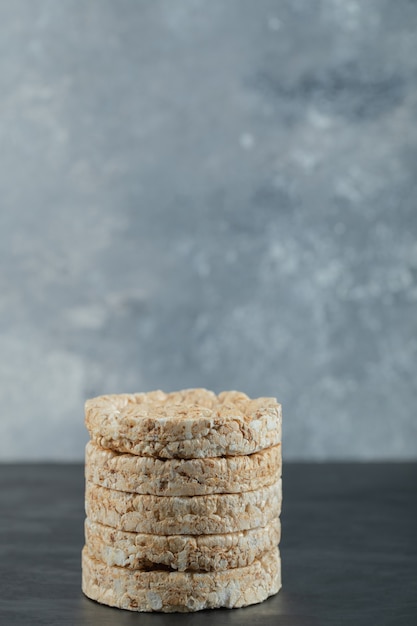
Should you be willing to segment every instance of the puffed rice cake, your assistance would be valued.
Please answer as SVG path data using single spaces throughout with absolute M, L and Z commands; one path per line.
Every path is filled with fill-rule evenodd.
M 246 394 L 235 391 L 223 392 L 217 395 L 205 389 L 189 389 L 168 394 L 161 391 L 145 393 L 100 396 L 86 401 L 85 407 L 85 423 L 92 439 L 103 448 L 144 456 L 153 456 L 161 458 L 191 458 L 247 455 L 281 443 L 282 406 L 273 398 L 250 399 Z
M 91 557 L 85 547 L 82 556 L 83 573 L 82 578 L 82 590 L 90 598 L 104 604 L 134 611 L 190 612 L 211 608 L 236 608 L 258 603 L 278 592 L 281 586 L 280 557 L 278 547 L 265 553 L 262 557 L 245 567 L 211 572 L 176 572 L 155 570 L 151 571 L 132 570 L 127 568 L 107 565 Z
M 282 497 L 281 479 L 270 486 L 257 490 L 234 494 L 216 494 L 196 496 L 159 496 L 135 494 L 114 490 L 99 486 L 87 481 L 86 486 L 85 505 L 87 517 L 92 520 L 120 530 L 164 535 L 179 534 L 215 534 L 232 532 L 265 526 L 269 522 L 280 514 Z
M 121 491 L 160 496 L 182 496 L 205 495 L 217 493 L 237 493 L 255 490 L 272 484 L 280 478 L 282 469 L 281 448 L 280 444 L 249 455 L 226 457 L 187 459 L 169 459 L 163 460 L 152 457 L 142 457 L 125 453 L 120 453 L 105 449 L 90 441 L 86 446 L 85 469 L 86 479 L 94 484 Z
M 200 535 L 155 535 L 122 531 L 92 521 L 87 518 L 85 522 L 85 539 L 89 554 L 94 558 L 110 566 L 127 567 L 131 569 L 148 569 L 152 567 L 163 566 L 180 571 L 217 571 L 250 565 L 264 553 L 276 547 L 280 540 L 281 527 L 279 518 L 275 518 L 264 527 L 224 534 Z

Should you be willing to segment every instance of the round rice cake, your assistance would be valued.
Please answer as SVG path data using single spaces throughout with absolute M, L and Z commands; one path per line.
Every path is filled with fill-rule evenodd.
M 87 518 L 85 522 L 85 539 L 89 554 L 94 558 L 108 565 L 144 570 L 161 566 L 180 571 L 217 571 L 250 565 L 264 553 L 273 549 L 279 544 L 281 531 L 280 519 L 275 518 L 265 527 L 231 533 L 207 535 L 172 535 L 168 536 L 120 531 L 108 526 L 92 521 Z
M 282 462 L 280 445 L 265 449 L 250 455 L 227 457 L 188 459 L 161 459 L 134 455 L 105 449 L 90 441 L 86 446 L 85 469 L 86 479 L 98 485 L 117 490 L 142 494 L 151 494 L 161 496 L 189 496 L 219 493 L 238 493 L 258 489 L 276 482 L 281 476 Z
M 82 589 L 85 595 L 91 599 L 110 606 L 141 612 L 190 612 L 212 608 L 236 608 L 258 603 L 278 592 L 281 586 L 281 571 L 279 551 L 276 547 L 248 566 L 244 567 L 213 572 L 173 572 L 157 570 L 149 571 L 133 570 L 121 567 L 107 565 L 89 555 L 85 547 L 82 553 Z
M 205 389 L 190 389 L 171 393 L 156 392 L 99 396 L 88 400 L 85 405 L 85 422 L 92 439 L 103 448 L 144 456 L 154 456 L 162 458 L 195 458 L 246 455 L 281 443 L 282 406 L 273 398 L 250 399 L 246 394 L 235 391 L 226 391 L 217 395 Z
M 282 497 L 282 484 L 280 480 L 271 485 L 257 490 L 234 494 L 217 494 L 193 496 L 160 496 L 135 494 L 109 489 L 86 481 L 85 508 L 87 517 L 94 521 L 123 531 L 165 535 L 180 534 L 184 535 L 211 534 L 221 534 L 265 526 L 280 514 Z

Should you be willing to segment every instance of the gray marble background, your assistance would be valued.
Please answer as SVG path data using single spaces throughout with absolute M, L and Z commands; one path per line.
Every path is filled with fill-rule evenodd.
M 276 395 L 284 405 L 285 456 L 289 459 L 392 459 L 417 458 L 417 3 L 406 0 L 174 0 L 89 0 L 0 0 L 0 259 L 0 459 L 82 459 L 87 436 L 83 424 L 84 399 L 100 393 L 203 386 L 217 390 L 236 388 L 253 395 Z

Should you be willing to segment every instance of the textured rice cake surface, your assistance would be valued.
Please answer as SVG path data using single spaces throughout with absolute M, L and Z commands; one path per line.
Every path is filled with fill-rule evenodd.
M 85 547 L 82 556 L 82 590 L 90 598 L 104 604 L 134 611 L 189 612 L 205 609 L 222 607 L 235 608 L 257 603 L 278 592 L 281 586 L 280 558 L 278 548 L 271 550 L 250 565 L 245 567 L 215 572 L 179 572 L 131 570 L 123 567 L 109 566 L 91 557 Z
M 261 557 L 265 552 L 273 550 L 279 544 L 281 527 L 279 518 L 274 519 L 266 527 L 232 533 L 208 535 L 175 535 L 167 536 L 119 531 L 87 519 L 85 523 L 85 539 L 89 554 L 94 558 L 110 566 L 117 566 L 135 569 L 147 569 L 161 565 L 179 571 L 209 571 L 245 567 Z
M 273 484 L 280 478 L 282 466 L 281 444 L 250 455 L 224 457 L 189 459 L 169 459 L 163 460 L 150 457 L 142 457 L 126 453 L 120 453 L 105 449 L 90 441 L 86 448 L 85 469 L 86 479 L 98 485 L 117 490 L 142 494 L 150 494 L 164 496 L 187 496 L 217 493 L 237 493 L 256 489 Z
M 163 535 L 182 534 L 221 534 L 265 526 L 280 514 L 282 497 L 281 479 L 270 486 L 257 490 L 234 494 L 217 494 L 194 496 L 159 496 L 135 494 L 114 490 L 99 486 L 87 481 L 85 499 L 86 515 L 92 520 L 120 530 Z
M 143 456 L 154 456 L 162 458 L 192 458 L 246 455 L 281 443 L 281 426 L 282 420 L 281 405 L 273 398 L 250 399 L 246 394 L 235 391 L 222 392 L 218 395 L 205 389 L 190 389 L 166 394 L 160 391 L 145 393 L 100 396 L 86 401 L 85 407 L 85 422 L 92 439 L 102 447 Z

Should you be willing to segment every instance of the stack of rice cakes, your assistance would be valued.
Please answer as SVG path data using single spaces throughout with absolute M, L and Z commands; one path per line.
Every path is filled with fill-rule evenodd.
M 82 588 L 88 597 L 104 604 L 134 611 L 186 612 L 219 607 L 235 608 L 257 603 L 278 592 L 281 586 L 281 571 L 279 549 L 282 490 L 281 479 L 281 407 L 274 398 L 251 399 L 243 393 L 232 391 L 219 394 L 203 389 L 192 389 L 167 394 L 161 391 L 147 393 L 103 396 L 86 401 L 86 424 L 92 439 L 86 447 L 86 500 L 85 545 L 82 556 L 83 577 Z

